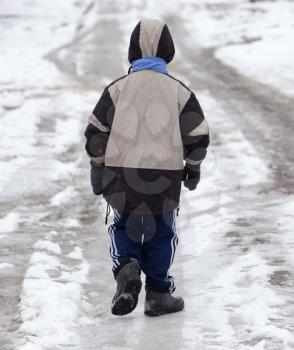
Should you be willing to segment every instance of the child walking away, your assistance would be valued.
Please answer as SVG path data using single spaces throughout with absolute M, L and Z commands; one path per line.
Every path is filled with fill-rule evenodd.
M 109 226 L 110 244 L 110 251 L 117 288 L 112 304 L 112 313 L 116 315 L 126 315 L 135 309 L 142 284 L 140 276 L 142 270 L 146 276 L 145 285 L 146 294 L 145 305 L 145 315 L 154 316 L 181 311 L 184 307 L 184 299 L 172 295 L 175 289 L 175 282 L 169 271 L 173 261 L 178 241 L 175 225 L 175 213 L 178 207 L 182 180 L 188 190 L 195 190 L 200 178 L 200 165 L 205 157 L 209 141 L 208 126 L 198 101 L 193 92 L 180 81 L 168 73 L 167 64 L 173 59 L 175 52 L 174 44 L 167 25 L 156 19 L 145 19 L 140 21 L 134 29 L 130 39 L 129 54 L 130 69 L 128 74 L 116 80 L 106 87 L 91 116 L 85 133 L 86 139 L 86 150 L 91 159 L 91 181 L 94 194 L 103 196 L 114 212 L 114 222 Z

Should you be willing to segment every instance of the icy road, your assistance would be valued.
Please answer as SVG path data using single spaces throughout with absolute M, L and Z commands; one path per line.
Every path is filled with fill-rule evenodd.
M 294 350 L 294 181 L 293 177 L 294 89 L 293 41 L 294 29 L 294 4 L 290 1 L 181 0 L 168 2 L 129 0 L 92 2 L 88 0 L 66 1 L 0 0 L 0 192 L 0 350 L 7 350 L 114 350 L 147 349 L 214 350 Z M 88 118 L 104 86 L 127 71 L 127 51 L 130 32 L 140 17 L 159 16 L 168 23 L 176 43 L 176 56 L 169 69 L 172 74 L 185 81 L 196 92 L 211 127 L 212 144 L 202 168 L 202 180 L 196 192 L 183 192 L 177 227 L 180 242 L 172 271 L 177 283 L 176 293 L 185 297 L 186 307 L 183 313 L 152 319 L 143 316 L 143 292 L 137 310 L 121 319 L 110 314 L 110 304 L 115 289 L 108 246 L 109 239 L 104 221 L 105 203 L 91 193 L 89 178 L 89 161 L 85 155 L 83 133 Z

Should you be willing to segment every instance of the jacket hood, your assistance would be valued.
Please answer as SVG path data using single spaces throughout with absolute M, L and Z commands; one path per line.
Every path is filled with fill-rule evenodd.
M 159 57 L 163 59 L 168 63 L 173 59 L 175 53 L 175 49 L 172 37 L 168 28 L 166 24 L 159 20 L 155 19 L 142 19 L 136 26 L 132 32 L 130 41 L 128 57 L 130 63 L 137 59 L 149 56 L 155 56 Z

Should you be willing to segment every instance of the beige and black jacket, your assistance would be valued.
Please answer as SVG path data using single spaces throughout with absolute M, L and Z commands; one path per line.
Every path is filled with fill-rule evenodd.
M 179 201 L 184 161 L 192 165 L 200 165 L 206 155 L 206 150 L 209 144 L 209 135 L 208 126 L 198 101 L 194 93 L 181 82 L 172 76 L 148 70 L 132 72 L 116 80 L 106 87 L 93 112 L 89 119 L 89 123 L 85 132 L 86 140 L 86 150 L 93 163 L 105 165 L 103 178 L 104 186 L 103 196 L 110 205 L 120 210 L 135 212 L 139 214 L 157 214 L 170 211 L 177 208 Z M 173 41 L 167 26 L 160 21 L 147 19 L 138 23 L 131 36 L 129 51 L 129 61 L 148 56 L 157 56 L 162 58 L 168 63 L 172 60 L 175 51 Z

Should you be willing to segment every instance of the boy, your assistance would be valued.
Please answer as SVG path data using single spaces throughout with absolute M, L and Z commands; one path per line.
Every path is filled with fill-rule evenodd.
M 116 315 L 126 315 L 135 309 L 141 288 L 140 271 L 144 272 L 146 276 L 145 286 L 146 292 L 145 315 L 154 316 L 180 311 L 185 307 L 183 299 L 172 295 L 175 289 L 173 277 L 169 275 L 169 269 L 173 261 L 178 240 L 175 228 L 175 212 L 179 204 L 181 180 L 189 190 L 194 190 L 200 179 L 200 165 L 206 155 L 206 150 L 209 144 L 209 135 L 208 126 L 200 106 L 193 92 L 177 79 L 168 74 L 167 65 L 173 58 L 175 50 L 172 38 L 167 26 L 159 20 L 145 18 L 136 25 L 131 36 L 129 50 L 129 60 L 131 67 L 128 74 L 116 80 L 106 87 L 91 116 L 85 133 L 86 139 L 86 150 L 91 159 L 91 181 L 94 194 L 102 194 L 114 212 L 114 222 L 108 227 L 111 240 L 110 251 L 113 263 L 113 271 L 117 284 L 117 290 L 112 303 L 112 313 Z

